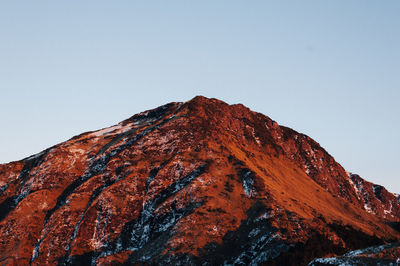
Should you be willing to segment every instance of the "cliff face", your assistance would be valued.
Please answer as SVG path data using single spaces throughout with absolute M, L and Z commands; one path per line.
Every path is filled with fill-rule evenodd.
M 21 161 L 0 165 L 0 263 L 45 264 L 111 264 L 145 262 L 192 264 L 212 263 L 273 264 L 305 264 L 315 257 L 343 253 L 349 250 L 399 239 L 399 233 L 391 227 L 400 221 L 399 198 L 380 186 L 371 184 L 358 176 L 349 174 L 317 143 L 308 137 L 278 124 L 262 114 L 256 113 L 241 105 L 230 105 L 215 99 L 197 97 L 186 103 L 172 103 L 136 115 L 112 127 L 82 134 Z

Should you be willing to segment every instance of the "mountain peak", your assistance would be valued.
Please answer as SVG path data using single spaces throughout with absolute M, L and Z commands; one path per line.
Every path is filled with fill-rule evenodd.
M 213 100 L 218 100 L 214 98 L 210 98 L 200 95 L 198 95 L 196 96 L 187 102 L 209 102 Z
M 226 105 L 228 104 L 223 101 L 215 98 L 210 98 L 200 95 L 198 95 L 193 98 L 190 100 L 186 102 L 190 103 L 209 104 L 217 104 Z
M 188 104 L 201 105 L 215 106 L 219 106 L 221 108 L 234 108 L 246 110 L 250 112 L 252 112 L 251 110 L 242 104 L 240 103 L 230 105 L 227 103 L 221 100 L 214 98 L 208 98 L 204 96 L 198 95 L 191 99 L 192 100 L 187 101 Z

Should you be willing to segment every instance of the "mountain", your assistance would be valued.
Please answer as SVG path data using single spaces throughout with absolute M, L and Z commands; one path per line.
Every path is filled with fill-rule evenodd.
M 42 265 L 46 264 L 79 265 L 159 264 L 198 265 L 232 264 L 239 265 L 306 265 L 314 258 L 341 255 L 352 250 L 399 241 L 400 197 L 390 193 L 383 187 L 366 181 L 357 175 L 348 173 L 316 142 L 307 136 L 280 125 L 266 116 L 252 111 L 240 104 L 230 105 L 218 100 L 199 96 L 185 103 L 172 103 L 138 114 L 111 127 L 82 134 L 23 160 L 0 165 L 0 263 L 5 264 Z

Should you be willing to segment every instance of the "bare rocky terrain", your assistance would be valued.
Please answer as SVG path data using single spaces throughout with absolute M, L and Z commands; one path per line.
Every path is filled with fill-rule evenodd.
M 324 257 L 348 258 L 350 251 L 399 241 L 400 203 L 399 196 L 388 192 L 384 187 L 369 182 L 357 175 L 349 173 L 316 142 L 309 137 L 279 124 L 262 114 L 254 112 L 242 105 L 229 105 L 221 101 L 200 96 L 184 103 L 172 103 L 138 114 L 111 127 L 82 134 L 23 160 L 0 165 L 0 264 L 5 265 L 118 265 L 122 264 L 199 265 L 305 265 L 317 258 L 312 265 L 324 265 Z M 377 255 L 374 259 L 388 259 Z

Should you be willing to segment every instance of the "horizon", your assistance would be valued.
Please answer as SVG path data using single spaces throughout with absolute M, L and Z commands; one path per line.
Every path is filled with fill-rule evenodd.
M 0 3 L 0 87 L 2 94 L 1 112 L 3 125 L 0 135 L 0 163 L 15 161 L 28 157 L 79 134 L 113 125 L 135 114 L 174 101 L 186 101 L 198 95 L 219 99 L 230 104 L 240 103 L 271 118 L 279 124 L 289 127 L 314 139 L 348 171 L 358 174 L 366 180 L 383 186 L 391 192 L 400 193 L 400 171 L 397 158 L 400 147 L 398 115 L 400 111 L 400 36 L 398 32 L 400 25 L 400 2 L 394 1 L 379 3 L 372 1 L 332 2 L 306 1 L 299 3 L 292 1 L 276 3 L 259 1 L 244 3 L 237 1 L 205 2 L 188 4 L 181 1 L 146 3 L 133 3 L 124 0 L 118 4 L 100 1 L 57 3 L 49 1 Z

